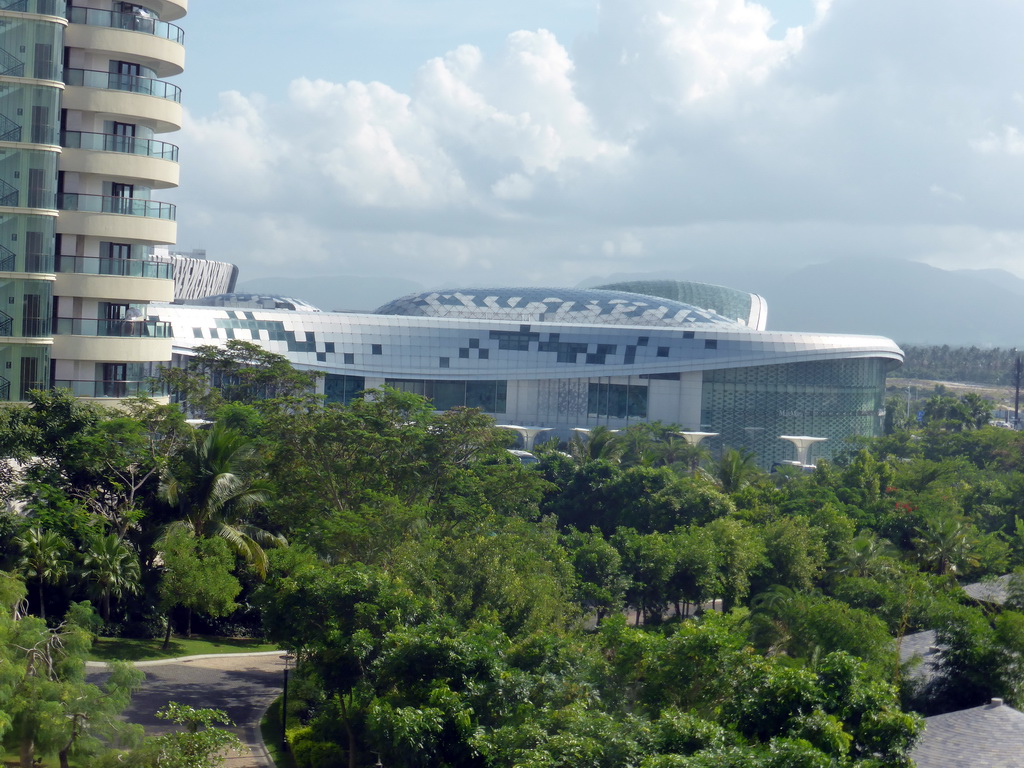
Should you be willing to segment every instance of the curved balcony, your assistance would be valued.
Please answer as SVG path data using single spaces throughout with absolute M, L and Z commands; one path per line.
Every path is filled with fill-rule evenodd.
M 181 166 L 171 161 L 137 154 L 132 154 L 71 148 L 65 148 L 59 157 L 59 169 L 66 172 L 98 176 L 106 180 L 124 182 L 153 190 L 178 187 Z
M 61 146 L 65 148 L 122 153 L 166 160 L 172 162 L 178 162 L 179 149 L 176 145 L 161 141 L 120 135 L 74 131 L 62 131 L 61 136 Z
M 57 317 L 54 322 L 54 335 L 66 335 L 129 338 L 150 338 L 167 339 L 172 335 L 170 322 L 139 318 L 133 320 L 121 319 L 117 320 Z
M 88 19 L 90 23 L 70 23 L 63 40 L 68 47 L 81 49 L 106 56 L 112 60 L 135 62 L 153 71 L 147 74 L 153 77 L 162 78 L 180 74 L 185 68 L 185 49 L 182 44 L 162 34 L 145 34 L 146 29 L 156 30 L 157 21 L 153 18 L 141 18 L 131 14 L 125 14 L 76 7 L 69 9 L 76 19 Z M 119 16 L 123 17 L 128 26 L 122 28 Z M 136 19 L 139 24 L 138 29 L 131 29 Z
M 180 45 L 184 45 L 184 31 L 176 25 L 134 13 L 125 13 L 88 8 L 72 7 L 67 17 L 70 23 L 125 30 L 151 35 L 171 41 Z
M 64 193 L 58 195 L 57 204 L 58 210 L 125 215 L 159 219 L 170 221 L 176 221 L 176 205 L 152 200 L 76 193 Z
M 66 0 L 0 0 L 0 11 L 9 11 L 61 17 L 66 17 Z
M 59 360 L 74 360 L 82 362 L 98 362 L 117 361 L 131 363 L 136 362 L 147 363 L 169 361 L 172 355 L 172 340 L 168 333 L 168 337 L 149 336 L 70 334 L 59 334 L 53 336 L 51 351 L 52 358 Z M 82 327 L 81 330 L 99 330 L 96 328 Z
M 56 259 L 56 273 L 160 279 L 173 280 L 173 265 L 167 262 L 145 259 L 129 259 L 59 255 Z
M 158 383 L 150 381 L 54 380 L 53 389 L 70 389 L 76 397 L 89 398 L 117 398 L 162 396 L 165 392 Z
M 181 98 L 181 88 L 175 84 L 160 80 L 134 75 L 130 75 L 94 70 L 67 68 L 65 72 L 65 85 L 133 93 L 167 100 L 180 104 Z
M 93 114 L 103 119 L 147 125 L 157 133 L 165 133 L 180 130 L 182 123 L 183 112 L 181 104 L 172 100 L 154 97 L 140 93 L 83 86 L 68 86 L 63 93 L 61 104 L 62 108 Z
M 188 6 L 188 0 L 144 0 L 144 5 L 148 8 L 152 9 L 159 18 L 166 21 L 175 21 L 182 18 L 187 14 Z
M 57 295 L 97 299 L 102 301 L 145 302 L 169 302 L 174 300 L 174 287 L 171 264 L 144 259 L 115 259 L 95 257 L 62 256 L 57 257 L 54 291 Z

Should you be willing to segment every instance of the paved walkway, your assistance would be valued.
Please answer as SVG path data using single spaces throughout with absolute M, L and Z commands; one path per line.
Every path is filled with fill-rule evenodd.
M 225 764 L 229 768 L 273 768 L 273 764 L 266 752 L 259 734 L 259 721 L 266 709 L 281 692 L 283 680 L 283 662 L 279 653 L 269 654 L 238 654 L 183 660 L 170 660 L 155 662 L 141 662 L 136 665 L 145 672 L 146 678 L 125 715 L 126 719 L 143 725 L 147 734 L 154 735 L 174 730 L 173 726 L 155 717 L 155 712 L 171 700 L 197 708 L 223 709 L 237 726 L 231 729 L 247 745 L 244 754 L 230 757 Z M 89 679 L 93 682 L 103 679 L 105 672 L 90 664 Z

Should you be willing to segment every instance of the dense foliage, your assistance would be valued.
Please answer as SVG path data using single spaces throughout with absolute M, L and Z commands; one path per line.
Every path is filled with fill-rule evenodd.
M 193 430 L 178 407 L 139 402 L 122 412 L 104 411 L 60 393 L 37 393 L 28 408 L 0 411 L 0 444 L 12 460 L 2 488 L 10 510 L 0 518 L 4 605 L 0 633 L 30 637 L 17 647 L 61 647 L 52 678 L 34 680 L 30 660 L 14 651 L 0 678 L 0 732 L 30 760 L 35 753 L 94 754 L 98 766 L 115 717 L 99 714 L 69 735 L 60 686 L 78 686 L 78 701 L 96 697 L 76 671 L 92 620 L 110 634 L 154 636 L 193 629 L 264 635 L 296 653 L 299 662 L 288 714 L 294 758 L 299 766 L 426 766 L 698 768 L 702 766 L 905 766 L 925 714 L 979 704 L 994 694 L 1024 705 L 1020 602 L 984 606 L 968 598 L 960 585 L 1024 566 L 1024 436 L 945 413 L 861 446 L 810 474 L 766 474 L 742 451 L 724 450 L 717 460 L 680 442 L 670 426 L 653 424 L 538 449 L 539 463 L 525 467 L 505 450 L 510 438 L 475 410 L 436 412 L 420 397 L 384 389 L 345 406 L 324 404 L 275 360 L 264 378 L 238 371 L 252 361 L 241 348 L 229 355 L 206 353 L 196 370 L 176 373 L 176 387 L 214 424 Z M 210 714 L 175 709 L 167 716 L 192 725 L 193 741 L 149 741 L 116 759 L 145 766 L 172 752 L 198 766 L 219 739 Z M 900 637 L 933 628 L 943 649 L 936 675 L 926 676 L 898 663 Z M 116 715 L 135 682 L 122 671 L 108 708 Z M 213 369 L 225 386 L 214 392 L 203 380 Z M 76 602 L 94 599 L 100 617 Z
M 1014 372 L 1016 360 L 1021 353 L 1015 349 L 968 347 L 901 345 L 906 355 L 904 364 L 899 375 L 908 378 L 919 378 L 933 381 L 962 382 L 1008 386 L 1014 384 Z

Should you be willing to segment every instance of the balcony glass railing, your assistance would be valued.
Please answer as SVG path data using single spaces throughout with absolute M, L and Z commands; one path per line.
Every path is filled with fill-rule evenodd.
M 117 214 L 162 219 L 172 221 L 176 220 L 176 205 L 152 200 L 76 193 L 64 193 L 57 196 L 57 210 Z
M 159 279 L 173 279 L 173 264 L 146 259 L 128 259 L 59 255 L 56 259 L 56 272 L 61 273 L 88 274 L 109 276 L 154 278 Z
M 75 396 L 91 398 L 122 398 L 140 396 L 144 397 L 157 396 L 165 393 L 158 383 L 146 380 L 142 381 L 84 380 L 54 380 L 53 389 L 70 389 Z
M 125 13 L 86 8 L 72 7 L 69 11 L 68 19 L 71 23 L 135 31 L 163 38 L 179 44 L 184 44 L 184 31 L 178 26 L 136 13 Z
M 176 145 L 161 141 L 120 135 L 72 131 L 62 131 L 61 136 L 61 146 L 66 148 L 113 152 L 145 156 L 177 162 L 179 149 Z
M 30 13 L 46 15 L 66 17 L 66 0 L 0 0 L 0 10 Z
M 92 70 L 69 68 L 65 70 L 65 83 L 70 86 L 81 86 L 93 88 L 131 92 L 169 100 L 180 103 L 181 97 L 181 88 L 171 83 L 146 77 Z
M 54 329 L 55 335 L 70 335 L 127 338 L 152 338 L 163 339 L 171 337 L 171 324 L 167 322 L 141 318 L 134 320 L 119 319 L 115 320 L 105 319 L 73 318 L 60 317 L 55 319 Z

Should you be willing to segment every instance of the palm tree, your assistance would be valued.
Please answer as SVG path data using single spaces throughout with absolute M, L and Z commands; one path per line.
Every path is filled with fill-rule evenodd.
M 44 531 L 39 527 L 30 527 L 14 539 L 14 544 L 21 550 L 15 568 L 27 578 L 36 580 L 40 619 L 45 619 L 44 585 L 60 583 L 66 576 L 72 564 L 64 557 L 70 548 L 66 539 L 53 531 Z
M 973 526 L 966 519 L 951 513 L 943 513 L 927 518 L 918 531 L 918 536 L 912 540 L 921 561 L 939 575 L 953 574 L 961 567 L 976 567 L 980 563 L 973 552 L 975 541 Z
M 656 457 L 654 461 L 654 466 L 668 466 L 674 468 L 682 468 L 696 475 L 701 465 L 709 459 L 710 453 L 706 448 L 698 444 L 694 445 L 681 436 L 667 433 L 654 447 Z
M 846 545 L 844 549 L 830 566 L 836 574 L 865 577 L 885 570 L 888 565 L 882 558 L 894 558 L 898 555 L 898 551 L 889 540 L 878 536 L 874 531 L 863 531 Z
M 729 493 L 736 492 L 751 482 L 761 471 L 756 462 L 756 454 L 746 448 L 736 449 L 729 448 L 725 450 L 715 470 L 715 478 L 724 492 Z
M 90 544 L 88 549 L 82 556 L 82 575 L 89 584 L 89 589 L 101 603 L 104 622 L 110 622 L 111 598 L 120 599 L 127 595 L 138 592 L 139 586 L 140 570 L 138 558 L 131 546 L 118 538 L 115 533 L 96 537 Z
M 182 526 L 198 537 L 218 536 L 225 539 L 234 552 L 254 567 L 261 576 L 265 575 L 268 563 L 264 547 L 286 544 L 285 540 L 245 521 L 243 516 L 266 503 L 270 494 L 269 484 L 263 478 L 246 476 L 254 458 L 254 447 L 240 433 L 218 424 L 196 438 L 195 443 L 184 452 L 177 470 L 166 472 L 161 483 L 160 492 L 165 501 L 178 509 L 180 517 L 172 526 Z
M 625 448 L 616 432 L 604 426 L 597 426 L 590 429 L 586 436 L 577 433 L 568 443 L 569 452 L 578 463 L 582 464 L 592 460 L 606 460 L 619 464 Z

